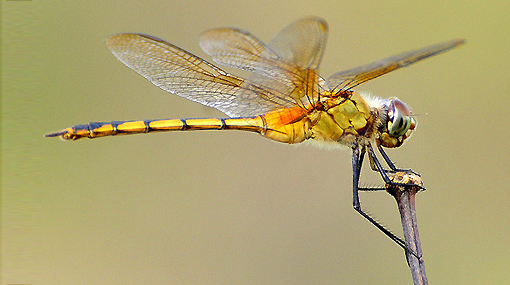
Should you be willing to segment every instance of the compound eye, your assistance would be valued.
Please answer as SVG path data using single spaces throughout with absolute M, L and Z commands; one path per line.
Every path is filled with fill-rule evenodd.
M 415 120 L 411 117 L 411 113 L 409 109 L 406 104 L 401 101 L 397 99 L 393 99 L 390 104 L 388 111 L 388 131 L 389 135 L 395 138 L 401 137 L 403 135 L 411 128 L 413 129 L 416 124 Z

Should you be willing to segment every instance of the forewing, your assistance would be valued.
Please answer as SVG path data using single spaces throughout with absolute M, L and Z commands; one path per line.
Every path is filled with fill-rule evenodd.
M 454 40 L 437 44 L 400 54 L 381 60 L 363 66 L 333 74 L 327 81 L 329 86 L 335 91 L 348 90 L 357 86 L 365 82 L 400 68 L 405 67 L 427 58 L 449 50 L 464 43 L 464 40 L 460 39 Z
M 279 93 L 269 92 L 262 87 L 255 84 L 247 83 L 242 79 L 229 74 L 217 67 L 198 57 L 167 42 L 150 36 L 139 34 L 119 34 L 107 38 L 107 46 L 117 58 L 129 67 L 146 78 L 157 86 L 171 93 L 219 110 L 232 117 L 249 116 L 265 113 L 283 106 L 281 100 L 275 97 Z

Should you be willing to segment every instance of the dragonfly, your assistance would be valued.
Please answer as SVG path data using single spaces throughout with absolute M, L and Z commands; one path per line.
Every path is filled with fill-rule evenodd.
M 250 72 L 246 78 L 238 77 L 195 55 L 163 40 L 143 34 L 127 33 L 110 36 L 106 42 L 107 46 L 120 61 L 165 91 L 219 110 L 228 116 L 224 118 L 198 118 L 95 122 L 72 126 L 61 131 L 48 134 L 45 137 L 60 137 L 65 140 L 74 140 L 118 135 L 172 131 L 215 130 L 237 130 L 255 132 L 271 140 L 289 144 L 295 144 L 310 141 L 346 146 L 352 150 L 353 190 L 353 206 L 355 210 L 398 244 L 407 250 L 404 242 L 369 215 L 362 209 L 359 197 L 359 191 L 381 190 L 386 188 L 365 188 L 359 186 L 362 163 L 367 152 L 372 170 L 379 172 L 385 183 L 394 184 L 389 177 L 392 173 L 413 171 L 398 169 L 382 148 L 399 148 L 411 135 L 416 127 L 417 122 L 409 107 L 397 98 L 382 99 L 362 94 L 353 90 L 362 83 L 464 44 L 461 38 L 406 52 L 362 66 L 333 74 L 327 80 L 319 75 L 318 70 L 325 49 L 328 30 L 326 21 L 317 17 L 310 17 L 296 21 L 283 29 L 267 45 L 248 32 L 234 28 L 217 28 L 203 32 L 200 37 L 200 46 L 217 64 Z M 378 158 L 377 150 L 390 169 L 384 168 Z

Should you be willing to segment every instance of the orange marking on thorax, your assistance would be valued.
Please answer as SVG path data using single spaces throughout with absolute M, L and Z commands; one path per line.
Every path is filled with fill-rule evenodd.
M 280 109 L 267 113 L 263 116 L 267 125 L 267 129 L 277 129 L 287 125 L 295 123 L 303 119 L 306 115 L 306 111 L 300 107 L 293 107 L 295 108 Z
M 307 111 L 299 107 L 293 107 L 295 108 L 279 109 L 262 115 L 265 125 L 265 132 L 261 134 L 268 138 L 277 141 L 287 143 L 298 143 L 303 141 L 308 138 L 308 120 L 304 119 L 307 117 Z

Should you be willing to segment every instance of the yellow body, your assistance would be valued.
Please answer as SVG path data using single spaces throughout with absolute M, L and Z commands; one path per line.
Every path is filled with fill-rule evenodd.
M 368 104 L 358 93 L 349 92 L 347 97 L 328 98 L 309 111 L 299 107 L 280 109 L 258 116 L 242 118 L 171 119 L 135 121 L 92 123 L 85 125 L 79 125 L 68 128 L 59 133 L 65 140 L 75 140 L 83 138 L 93 138 L 116 135 L 171 131 L 212 130 L 240 130 L 257 132 L 269 139 L 290 144 L 299 143 L 309 139 L 324 141 L 339 142 L 348 146 L 355 140 L 369 133 L 373 133 L 373 125 L 376 120 L 372 113 Z M 320 105 L 320 109 L 315 108 Z

